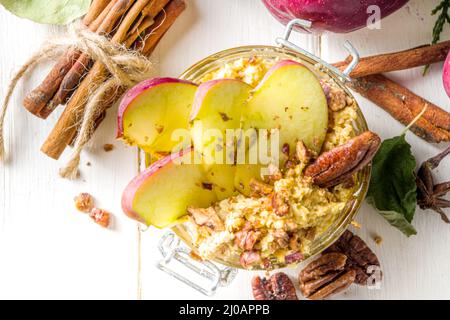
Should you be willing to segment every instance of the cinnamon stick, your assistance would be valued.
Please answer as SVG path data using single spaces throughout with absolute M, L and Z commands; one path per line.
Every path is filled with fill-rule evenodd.
M 142 33 L 154 24 L 154 22 L 153 17 L 148 16 L 150 17 L 145 17 L 142 21 L 141 19 L 140 25 L 135 27 L 129 34 L 125 43 L 125 46 L 129 48 L 138 38 Z
M 100 26 L 106 18 L 110 13 L 113 8 L 116 4 L 118 0 L 110 0 L 107 6 L 101 13 L 89 26 L 90 30 L 94 32 L 95 32 L 98 30 Z
M 424 99 L 383 75 L 378 74 L 363 77 L 355 80 L 351 83 L 352 88 L 363 96 L 375 103 L 390 114 L 402 124 L 407 125 L 427 106 L 427 108 L 424 114 L 411 129 L 411 131 L 428 142 L 436 143 L 450 141 L 450 114 L 432 103 Z
M 172 0 L 155 18 L 154 27 L 148 29 L 142 37 L 142 39 L 136 47 L 146 56 L 150 56 L 153 52 L 155 48 L 164 35 L 170 28 L 174 23 L 180 14 L 185 10 L 186 6 L 185 2 L 181 0 Z
M 88 26 L 100 15 L 109 4 L 112 0 L 93 0 L 88 12 L 83 19 L 83 23 Z
M 155 18 L 166 6 L 170 1 L 171 0 L 155 0 L 151 2 L 150 5 L 145 8 L 144 7 L 143 13 L 144 15 L 149 16 Z M 165 10 L 171 10 L 172 6 L 171 8 Z
M 146 52 L 142 52 L 144 46 L 142 44 L 138 46 L 141 53 L 149 57 L 156 45 L 160 40 L 165 33 L 166 32 L 155 32 L 157 28 L 160 28 L 167 31 L 173 24 L 176 19 L 181 13 L 185 9 L 185 5 L 181 4 L 171 5 L 169 4 L 160 15 L 155 18 L 154 22 L 150 28 L 144 34 L 139 41 L 152 41 L 153 45 Z M 126 91 L 122 88 L 114 88 L 111 93 L 105 94 L 110 98 L 102 102 L 103 106 L 102 105 L 103 110 L 106 110 L 112 106 L 122 95 Z M 96 121 L 96 126 L 99 126 L 104 119 L 101 115 Z M 138 38 L 133 35 L 128 39 Z M 163 19 L 164 15 L 170 18 L 168 19 Z M 128 45 L 131 41 L 127 41 Z M 170 1 L 165 0 L 166 3 Z M 162 2 L 164 1 L 158 0 Z M 154 14 L 150 13 L 152 15 Z
M 154 24 L 154 19 L 164 8 L 169 2 L 171 0 L 154 0 L 149 3 L 143 10 L 138 20 L 132 26 L 129 31 L 130 36 L 127 41 L 127 45 L 131 46 L 134 42 L 146 29 Z
M 97 85 L 105 81 L 109 75 L 105 66 L 101 63 L 97 61 L 71 97 L 64 111 L 47 139 L 40 150 L 51 158 L 58 159 L 67 145 L 73 138 L 77 131 L 77 125 L 78 121 L 83 115 L 86 105 L 86 97 L 88 96 L 93 84 Z M 128 32 L 131 26 L 146 5 L 148 4 L 149 0 L 137 0 L 127 13 L 121 22 L 116 32 L 111 40 L 112 43 L 123 43 Z
M 78 60 L 64 78 L 61 83 L 60 87 L 52 99 L 38 114 L 38 116 L 45 119 L 54 111 L 59 104 L 64 104 L 83 79 L 92 66 L 93 60 L 86 54 L 81 54 Z M 145 5 L 140 13 L 142 17 L 139 21 L 138 25 L 135 26 L 135 30 L 128 36 L 126 46 L 130 47 L 133 42 L 137 39 L 142 32 L 152 25 L 153 19 L 158 12 L 162 10 L 164 6 L 169 0 L 155 0 L 153 1 L 144 1 Z M 116 7 L 111 10 L 112 17 L 108 16 L 103 23 L 99 27 L 97 32 L 101 34 L 103 33 L 108 34 L 113 28 L 114 24 L 107 20 L 112 18 L 117 21 L 119 17 L 123 15 L 128 8 L 121 7 L 120 1 L 116 6 L 119 6 L 118 10 Z
M 389 72 L 393 71 L 404 70 L 439 62 L 444 61 L 450 49 L 450 40 L 433 45 L 426 45 L 404 51 L 384 54 L 361 58 L 359 63 L 349 76 L 356 78 L 364 77 L 364 76 Z M 344 61 L 334 63 L 333 65 L 343 71 L 353 59 L 349 57 Z
M 80 55 L 79 51 L 72 48 L 68 50 L 68 52 L 61 57 L 40 85 L 27 95 L 23 102 L 24 107 L 33 114 L 37 114 L 48 102 L 53 96 L 60 86 L 61 81 L 77 60 Z M 103 12 L 107 10 L 110 0 L 95 0 L 92 4 L 87 14 L 83 19 L 83 23 L 88 26 L 94 24 L 97 18 L 102 15 Z
M 83 114 L 85 106 L 84 97 L 88 94 L 91 83 L 97 83 L 107 78 L 108 73 L 104 66 L 100 63 L 96 62 L 91 70 L 80 86 L 75 92 L 57 123 L 40 150 L 51 158 L 58 159 L 67 145 L 73 138 L 77 131 L 77 119 Z M 172 0 L 164 9 L 166 17 L 165 21 L 158 27 L 167 30 L 170 26 L 186 7 L 184 0 Z M 127 15 L 112 40 L 114 43 L 122 42 L 132 22 L 137 16 L 137 12 L 133 10 L 134 6 Z M 160 33 L 152 32 L 147 40 L 156 38 L 156 44 L 164 33 Z M 113 103 L 108 103 L 102 106 L 105 110 Z M 157 28 L 157 20 L 159 21 L 158 15 L 155 19 L 154 27 Z M 147 54 L 147 52 L 142 49 L 142 53 Z M 121 92 L 121 88 L 118 88 L 117 92 Z M 114 101 L 119 97 L 115 97 Z
M 156 29 L 160 28 L 167 31 L 173 24 L 178 16 L 180 15 L 185 8 L 185 5 L 183 1 L 175 1 L 180 3 L 174 3 L 174 5 L 168 5 L 164 8 L 164 12 L 157 16 L 154 21 L 151 28 L 150 27 L 141 38 L 144 40 L 139 40 L 139 42 L 144 41 L 151 41 L 153 44 L 145 52 L 143 51 L 144 47 L 142 44 L 138 46 L 138 51 L 147 56 L 151 55 L 154 49 L 161 39 L 165 32 L 156 32 Z M 102 107 L 105 111 L 112 106 L 120 97 L 124 92 L 123 88 L 115 88 L 112 92 L 106 95 L 110 98 L 106 101 L 100 102 L 104 105 Z M 100 119 L 97 119 L 96 124 L 100 125 L 104 118 Z M 168 17 L 168 19 L 164 19 L 164 16 Z
M 92 65 L 92 60 L 87 54 L 82 53 L 64 77 L 60 84 L 59 88 L 56 92 L 51 100 L 38 112 L 38 116 L 45 119 L 55 110 L 57 106 L 66 102 L 68 97 L 80 83 Z M 126 0 L 117 0 L 114 4 L 104 19 L 100 24 L 96 30 L 90 30 L 99 34 L 109 34 L 120 19 L 131 6 L 134 1 Z
M 106 111 L 105 111 L 100 114 L 100 116 L 95 120 L 95 124 L 94 122 L 92 133 L 94 133 L 98 128 L 102 122 L 106 117 Z M 73 147 L 75 144 L 76 140 L 76 136 L 75 135 L 69 144 L 69 146 Z

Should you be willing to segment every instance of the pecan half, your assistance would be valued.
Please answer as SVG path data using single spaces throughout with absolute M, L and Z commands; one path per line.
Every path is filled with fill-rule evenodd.
M 331 187 L 339 184 L 345 181 L 353 174 L 369 164 L 375 155 L 381 143 L 379 136 L 372 132 L 367 131 L 353 138 L 346 143 L 320 155 L 313 164 L 307 167 L 305 171 L 305 176 L 313 178 L 313 183 L 322 187 Z
M 252 279 L 252 289 L 255 300 L 298 300 L 295 288 L 292 282 L 286 274 L 280 272 L 272 275 L 269 279 L 263 278 L 256 276 Z
M 314 300 L 324 299 L 340 292 L 346 289 L 355 281 L 356 271 L 352 269 L 345 270 L 347 258 L 344 254 L 338 253 L 328 253 L 307 265 L 299 274 L 299 284 L 303 295 L 309 299 Z
M 351 232 L 347 230 L 336 242 L 325 251 L 327 253 L 335 252 L 344 254 L 347 256 L 346 269 L 354 269 L 356 272 L 356 276 L 355 283 L 362 285 L 366 285 L 369 278 L 372 274 L 369 269 L 369 267 L 380 267 L 380 263 L 377 257 L 362 239 Z
M 189 207 L 187 210 L 192 217 L 195 223 L 200 226 L 204 226 L 213 231 L 222 231 L 226 229 L 223 222 L 217 214 L 214 208 L 210 207 L 205 209 L 201 208 L 195 208 Z

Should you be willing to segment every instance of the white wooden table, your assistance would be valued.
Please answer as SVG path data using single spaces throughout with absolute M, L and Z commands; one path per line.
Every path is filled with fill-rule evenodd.
M 115 114 L 112 110 L 94 137 L 94 144 L 83 154 L 80 180 L 72 182 L 58 178 L 57 171 L 62 163 L 48 159 L 38 151 L 61 110 L 45 122 L 32 116 L 21 107 L 21 99 L 43 76 L 49 66 L 44 66 L 21 82 L 15 95 L 6 121 L 7 151 L 10 156 L 9 164 L 0 166 L 0 298 L 46 298 L 205 299 L 203 295 L 171 278 L 154 267 L 160 257 L 156 244 L 162 232 L 152 229 L 140 234 L 136 223 L 130 220 L 120 211 L 121 191 L 138 170 L 136 149 L 115 141 Z M 357 219 L 364 227 L 356 231 L 375 251 L 381 261 L 385 277 L 381 289 L 375 291 L 355 286 L 337 298 L 385 299 L 450 298 L 450 226 L 444 224 L 437 215 L 417 211 L 414 222 L 419 234 L 408 239 L 391 227 L 369 205 L 364 205 Z M 283 27 L 269 15 L 259 0 L 190 0 L 186 11 L 160 44 L 154 57 L 161 75 L 175 76 L 206 55 L 231 47 L 253 44 L 274 44 L 274 38 L 282 33 Z M 346 35 L 294 35 L 298 44 L 330 61 L 336 61 L 346 57 L 341 45 L 346 38 L 364 55 L 404 49 L 429 42 L 434 18 L 429 14 L 437 1 L 412 0 L 410 4 L 382 22 L 381 30 L 362 30 Z M 0 88 L 3 93 L 13 70 L 18 68 L 46 37 L 59 33 L 65 29 L 39 25 L 13 16 L 0 7 Z M 442 65 L 434 65 L 426 78 L 422 77 L 420 68 L 391 75 L 414 91 L 450 111 L 449 100 L 442 87 L 441 78 Z M 95 195 L 98 205 L 114 212 L 114 229 L 105 231 L 74 209 L 72 199 L 81 190 Z M 400 134 L 403 127 L 375 105 L 358 97 L 371 129 L 385 138 Z M 253 274 L 241 271 L 231 285 L 220 290 L 213 299 L 251 299 L 250 280 Z M 445 146 L 431 146 L 411 134 L 407 135 L 419 162 L 436 153 Z M 438 169 L 439 179 L 449 179 L 450 160 Z M 102 148 L 103 144 L 112 142 L 116 146 L 113 152 L 105 153 Z M 380 235 L 385 240 L 381 246 L 375 246 L 373 235 Z M 286 270 L 294 277 L 299 270 Z M 450 34 L 448 28 L 442 39 L 448 39 Z

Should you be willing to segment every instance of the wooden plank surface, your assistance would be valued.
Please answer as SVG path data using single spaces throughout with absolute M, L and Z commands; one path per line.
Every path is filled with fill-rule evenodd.
M 43 67 L 20 83 L 12 100 L 6 123 L 6 148 L 10 159 L 9 163 L 0 167 L 0 298 L 135 298 L 137 290 L 137 262 L 138 253 L 136 224 L 125 217 L 121 211 L 120 198 L 124 186 L 137 170 L 136 151 L 132 148 L 124 147 L 122 143 L 114 141 L 115 133 L 114 112 L 111 112 L 95 136 L 93 144 L 83 155 L 81 165 L 81 177 L 76 183 L 59 178 L 57 173 L 64 160 L 58 162 L 48 159 L 38 150 L 61 111 L 60 109 L 45 122 L 28 113 L 21 105 L 21 97 L 42 79 L 47 68 Z M 11 15 L 0 6 L 0 85 L 2 96 L 11 75 L 46 38 L 60 33 L 64 29 L 38 25 Z M 116 224 L 112 230 L 105 230 L 91 221 L 89 217 L 76 211 L 73 205 L 73 197 L 83 191 L 89 192 L 96 197 L 98 205 L 113 212 Z M 106 143 L 114 143 L 116 149 L 106 154 L 101 146 Z

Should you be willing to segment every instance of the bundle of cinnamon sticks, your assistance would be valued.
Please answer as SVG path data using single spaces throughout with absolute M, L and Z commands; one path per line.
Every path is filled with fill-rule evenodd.
M 86 99 L 90 92 L 90 83 L 106 81 L 110 76 L 105 66 L 99 62 L 95 62 L 86 54 L 72 47 L 60 58 L 40 85 L 27 95 L 23 102 L 26 109 L 38 117 L 45 119 L 60 105 L 67 104 L 58 121 L 41 148 L 42 152 L 54 159 L 58 159 L 67 146 L 73 142 L 78 130 L 79 120 L 83 115 Z M 186 6 L 184 0 L 93 0 L 89 10 L 82 22 L 93 32 L 108 37 L 112 43 L 119 44 L 127 48 L 135 50 L 145 56 L 150 56 L 166 31 L 172 26 L 176 19 L 184 10 Z M 107 109 L 123 94 L 124 88 L 114 88 L 106 98 L 100 102 L 102 111 L 96 122 L 97 127 L 104 118 Z
M 422 117 L 412 126 L 411 131 L 428 142 L 437 143 L 450 141 L 450 114 L 443 109 L 419 96 L 396 82 L 383 75 L 382 73 L 413 68 L 443 61 L 445 60 L 450 49 L 450 40 L 434 45 L 427 45 L 399 52 L 385 54 L 362 58 L 359 64 L 351 74 L 353 80 L 351 87 L 356 91 L 379 106 L 404 125 L 408 125 L 427 106 L 426 110 Z M 343 71 L 351 61 L 351 56 L 347 60 L 333 64 Z

